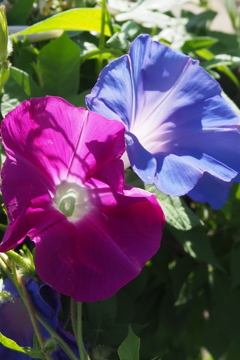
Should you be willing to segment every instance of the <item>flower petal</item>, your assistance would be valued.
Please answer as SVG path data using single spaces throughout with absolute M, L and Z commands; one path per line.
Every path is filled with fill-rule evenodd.
M 8 337 L 17 342 L 21 346 L 32 346 L 33 342 L 33 336 L 34 332 L 30 317 L 24 304 L 20 297 L 16 297 L 13 302 L 9 301 L 5 302 L 0 305 L 0 313 L 1 317 L 0 326 L 0 332 L 2 332 L 4 336 Z M 0 344 L 0 353 L 2 358 L 2 354 L 4 346 Z M 8 360 L 8 357 L 4 358 Z M 17 353 L 13 352 L 15 355 Z M 25 358 L 27 359 L 27 355 Z
M 140 143 L 135 135 L 131 133 L 126 132 L 125 136 L 128 150 L 128 155 L 131 165 L 133 169 L 145 183 L 149 184 L 153 183 L 156 172 L 157 166 L 157 162 L 153 155 L 146 150 Z
M 96 201 L 99 205 L 81 221 L 74 224 L 67 221 L 59 223 L 38 236 L 42 239 L 36 243 L 36 268 L 40 278 L 65 295 L 71 295 L 77 301 L 94 301 L 106 298 L 112 295 L 133 278 L 138 275 L 145 263 L 160 247 L 161 228 L 164 223 L 164 216 L 154 196 L 140 190 L 126 190 L 126 195 L 117 194 L 111 195 L 111 190 L 105 186 L 103 198 L 95 197 Z M 51 239 L 56 239 L 53 246 Z
M 76 108 L 63 99 L 56 97 L 51 97 L 47 97 L 38 99 L 31 99 L 31 102 L 26 101 L 9 113 L 3 121 L 2 128 L 2 134 L 5 148 L 8 154 L 25 162 L 32 166 L 39 175 L 43 177 L 50 191 L 54 191 L 55 185 L 67 179 L 73 181 L 83 181 L 95 171 L 97 166 L 99 168 L 110 160 L 121 156 L 124 149 L 124 140 L 118 134 L 124 131 L 124 127 L 117 122 L 113 123 L 110 130 L 108 121 L 100 115 L 87 111 L 83 108 Z M 113 141 L 106 141 L 110 136 Z
M 194 188 L 187 194 L 194 200 L 200 202 L 207 202 L 216 210 L 220 209 L 227 201 L 231 185 L 231 182 L 225 182 L 214 177 L 205 172 L 203 176 Z M 221 196 L 218 195 L 221 194 Z
M 122 121 L 126 125 L 127 129 L 130 127 L 130 122 L 132 117 L 133 105 L 135 97 L 132 87 L 131 65 L 127 56 L 125 55 L 113 61 L 103 69 L 97 83 L 92 90 L 91 94 L 86 96 L 86 103 L 88 108 L 104 116 L 109 119 L 114 119 Z M 124 72 L 124 79 L 121 77 Z
M 53 207 L 53 200 L 56 190 L 56 186 L 62 177 L 70 181 L 81 184 L 85 177 L 89 178 L 94 171 L 100 171 L 113 159 L 120 157 L 125 148 L 124 139 L 124 126 L 119 122 L 112 122 L 110 129 L 108 120 L 99 115 L 81 108 L 76 108 L 60 98 L 54 97 L 47 97 L 40 99 L 32 99 L 30 103 L 26 101 L 7 115 L 2 124 L 2 132 L 3 142 L 8 156 L 4 164 L 1 174 L 2 178 L 3 200 L 6 205 L 9 218 L 11 222 L 0 245 L 0 251 L 8 251 L 21 243 L 28 234 L 32 238 L 36 235 L 36 231 L 45 231 L 48 227 L 65 218 L 65 216 Z
M 17 246 L 25 239 L 27 235 L 32 236 L 36 234 L 36 228 L 43 230 L 48 228 L 51 224 L 62 220 L 65 216 L 56 210 L 52 205 L 52 200 L 43 178 L 36 170 L 21 158 L 19 160 L 11 159 L 7 157 L 1 173 L 2 179 L 3 199 L 11 222 L 10 223 L 4 235 L 3 241 L 0 245 L 0 252 L 5 252 Z
M 58 98 L 49 97 L 42 99 L 32 99 L 31 104 L 24 102 L 3 121 L 3 138 L 7 154 L 7 160 L 4 166 L 2 187 L 3 197 L 10 216 L 10 229 L 0 246 L 0 252 L 12 248 L 27 236 L 36 243 L 36 268 L 40 278 L 54 289 L 73 296 L 77 301 L 93 301 L 109 297 L 138 274 L 146 262 L 159 249 L 164 216 L 155 196 L 141 190 L 124 188 L 124 178 L 123 165 L 120 158 L 125 148 L 123 123 L 116 121 L 110 121 L 97 114 L 80 109 L 72 110 L 73 106 Z M 23 140 L 18 132 L 23 130 Z M 70 112 L 61 117 L 63 111 Z M 26 123 L 25 131 L 22 123 Z
M 125 123 L 128 158 L 132 167 L 142 180 L 148 183 L 153 182 L 159 190 L 172 195 L 182 195 L 188 193 L 198 183 L 202 175 L 206 172 L 225 182 L 230 182 L 240 171 L 240 146 L 238 125 L 240 120 L 225 100 L 220 96 L 221 89 L 217 82 L 192 59 L 164 45 L 154 41 L 147 35 L 141 35 L 133 41 L 129 54 L 111 62 L 102 72 L 90 95 L 86 96 L 87 107 L 111 119 L 117 119 Z M 209 193 L 208 202 L 215 203 L 216 192 Z M 154 159 L 157 164 L 154 174 Z M 198 191 L 204 188 L 200 186 Z
M 1 317 L 0 326 L 0 330 L 4 335 L 17 342 L 21 346 L 32 347 L 33 343 L 34 331 L 29 314 L 16 288 L 10 280 L 7 277 L 4 281 L 3 290 L 7 291 L 14 297 L 13 302 L 7 301 L 0 304 L 0 313 Z M 60 298 L 60 294 L 55 291 L 46 284 L 37 284 L 34 279 L 23 278 L 28 294 L 32 303 L 38 312 L 48 324 L 65 340 L 77 356 L 78 354 L 78 350 L 76 341 L 72 335 L 63 330 L 58 320 L 58 314 L 61 308 Z M 20 360 L 26 360 L 30 358 L 27 355 L 16 352 L 0 344 L 0 355 L 1 359 Z M 57 351 L 51 354 L 54 360 L 68 360 L 69 358 L 62 349 L 58 348 Z M 50 337 L 49 333 L 45 329 L 41 324 L 39 324 L 43 337 L 46 339 Z
M 124 165 L 122 161 L 117 159 L 110 162 L 104 166 L 98 171 L 94 173 L 94 178 L 100 180 L 100 181 L 108 184 L 112 190 L 116 192 L 123 193 L 124 181 Z
M 158 166 L 157 171 L 154 182 L 157 188 L 164 193 L 169 194 L 173 196 L 178 196 L 183 195 L 195 186 L 198 180 L 202 177 L 203 173 L 200 169 L 190 162 L 183 159 L 173 154 L 158 153 L 156 156 Z

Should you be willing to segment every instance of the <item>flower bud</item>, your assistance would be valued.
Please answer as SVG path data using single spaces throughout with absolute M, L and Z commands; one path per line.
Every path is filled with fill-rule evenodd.
M 0 61 L 6 60 L 7 59 L 9 54 L 8 47 L 8 33 L 7 22 L 6 18 L 5 7 L 4 5 L 0 5 Z
M 43 350 L 44 353 L 51 353 L 56 351 L 57 349 L 57 344 L 55 339 L 51 338 L 50 338 L 46 340 Z

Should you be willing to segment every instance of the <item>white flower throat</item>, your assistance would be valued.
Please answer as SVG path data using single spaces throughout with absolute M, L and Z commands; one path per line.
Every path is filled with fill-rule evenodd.
M 75 209 L 77 195 L 75 191 L 71 189 L 69 189 L 65 195 L 61 198 L 59 205 L 59 210 L 68 217 L 71 217 Z
M 81 220 L 90 210 L 93 207 L 90 201 L 88 189 L 85 187 L 74 184 L 71 184 L 66 182 L 62 182 L 62 183 L 58 185 L 54 199 L 54 204 L 57 209 L 67 217 L 69 221 L 74 222 Z

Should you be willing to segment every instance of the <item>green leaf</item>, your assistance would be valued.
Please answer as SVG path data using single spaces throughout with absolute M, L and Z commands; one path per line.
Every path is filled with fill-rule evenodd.
M 206 61 L 202 62 L 201 65 L 203 68 L 207 70 L 218 67 L 218 66 L 227 65 L 231 65 L 232 63 L 232 61 L 230 60 L 223 60 L 216 58 Z
M 196 261 L 194 260 L 190 257 L 187 256 L 177 261 L 175 266 L 171 269 L 170 270 L 170 275 L 174 297 L 176 300 L 178 297 L 181 289 L 183 285 L 187 280 L 189 275 L 194 269 L 196 266 Z
M 14 341 L 6 337 L 0 332 L 0 343 L 4 345 L 6 347 L 13 350 L 27 354 L 25 353 L 27 352 Z
M 91 93 L 91 89 L 88 90 L 84 91 L 80 93 L 81 94 L 67 96 L 65 97 L 67 101 L 71 103 L 73 105 L 77 107 L 85 107 L 86 109 L 85 96 Z
M 187 30 L 190 32 L 196 33 L 205 31 L 207 27 L 207 23 L 212 20 L 214 19 L 217 14 L 216 12 L 211 10 L 206 10 L 208 11 L 202 12 L 199 14 L 191 16 L 187 25 Z
M 42 351 L 36 351 L 36 350 L 29 347 L 21 347 L 14 341 L 13 340 L 6 337 L 0 332 L 0 343 L 4 345 L 6 347 L 12 350 L 23 353 L 31 358 L 40 359 L 45 360 L 45 356 L 40 352 Z M 16 356 L 17 358 L 17 355 Z
M 166 217 L 167 223 L 173 227 L 179 230 L 189 230 L 196 226 L 203 224 L 200 220 L 185 203 L 183 199 L 179 197 L 175 197 L 161 193 L 162 192 L 158 191 L 154 185 L 145 185 L 145 189 L 156 195 L 159 202 L 163 210 Z
M 229 34 L 221 32 L 215 31 L 208 31 L 207 34 L 209 36 L 218 39 L 218 42 L 211 47 L 211 52 L 215 54 L 215 55 L 219 54 L 238 55 L 239 50 L 238 49 L 238 38 L 236 34 Z
M 124 23 L 121 28 L 121 32 L 124 32 L 128 40 L 134 40 L 141 32 L 141 27 L 134 22 L 132 21 L 128 21 Z
M 236 85 L 239 89 L 240 85 L 238 78 L 235 75 L 227 66 L 223 65 L 217 67 L 217 70 L 223 72 L 226 76 L 230 78 L 235 85 Z
M 89 323 L 84 324 L 84 331 L 87 336 L 91 338 L 96 342 L 98 341 L 102 341 L 101 335 L 102 336 L 104 332 L 109 330 L 113 324 L 115 320 L 116 316 L 117 308 L 116 296 L 109 297 L 111 298 L 86 304 L 87 308 Z
M 128 332 L 129 322 L 129 315 L 128 318 L 128 323 L 120 323 L 114 324 L 104 329 L 96 329 L 95 325 L 89 322 L 83 322 L 83 328 L 84 338 L 88 339 L 88 343 L 100 344 L 111 345 L 109 346 L 117 347 L 126 337 Z M 142 325 L 136 324 L 132 324 L 132 328 L 136 334 L 146 328 L 147 324 Z M 124 305 L 128 306 L 129 302 Z
M 186 53 L 200 49 L 209 47 L 215 44 L 215 43 L 219 40 L 211 37 L 207 37 L 207 36 L 205 37 L 196 37 L 192 39 L 186 40 L 182 47 L 182 51 Z
M 119 33 L 115 33 L 106 43 L 106 46 L 108 46 L 115 49 L 123 51 L 128 51 L 129 49 L 130 43 L 127 39 L 126 34 L 123 32 Z
M 91 303 L 87 303 L 87 306 L 89 315 L 89 319 L 92 324 L 96 326 L 95 327 L 99 329 L 99 330 L 108 327 L 113 324 L 116 316 L 117 306 L 116 300 L 116 296 L 113 296 L 107 299 L 98 301 Z
M 231 281 L 228 275 L 226 275 L 217 271 L 213 271 L 213 275 L 211 293 L 211 307 L 212 311 L 211 314 L 212 318 L 217 326 L 221 331 L 223 333 L 234 342 L 239 343 L 240 333 L 240 301 L 239 303 L 240 292 L 239 288 L 231 289 Z
M 29 75 L 29 74 L 15 67 L 10 67 L 10 77 L 4 88 L 4 93 L 2 97 L 1 106 L 1 112 L 4 117 L 9 112 L 25 100 L 29 100 L 31 96 L 32 97 L 40 97 L 46 94 L 40 89 Z
M 57 30 L 71 31 L 78 30 L 94 31 L 99 32 L 101 31 L 101 9 L 83 8 L 81 9 L 75 9 L 71 10 L 55 15 L 28 28 L 13 35 L 13 37 L 20 35 L 34 34 L 36 33 Z M 106 23 L 104 32 L 106 36 L 112 36 L 108 25 Z
M 25 25 L 26 23 L 26 21 L 31 11 L 32 11 L 33 5 L 34 0 L 17 0 L 14 4 L 14 5 L 7 13 L 8 24 L 11 25 Z
M 120 360 L 139 360 L 140 339 L 140 338 L 135 335 L 132 330 L 131 326 L 129 324 L 129 330 L 128 335 L 127 337 L 119 347 L 118 349 L 118 353 Z
M 196 263 L 195 266 L 195 270 L 188 274 L 188 278 L 186 280 L 182 285 L 179 291 L 175 304 L 175 306 L 179 306 L 183 305 L 197 297 L 199 292 L 208 282 L 208 274 L 207 265 L 205 264 L 200 264 L 196 266 Z M 184 271 L 184 269 L 178 268 L 176 270 Z
M 221 328 L 215 324 L 214 320 L 211 315 L 210 316 L 205 323 L 205 327 L 204 327 L 202 344 L 204 345 L 204 348 L 206 348 L 210 351 L 212 355 L 214 360 L 218 359 L 220 360 L 222 356 L 220 355 L 226 354 L 229 349 L 229 340 L 226 335 L 222 333 Z M 223 357 L 222 360 L 224 359 Z
M 38 66 L 43 84 L 43 89 L 46 94 L 64 97 L 77 94 L 79 85 L 80 52 L 80 48 L 64 33 L 60 38 L 52 41 L 43 47 L 40 51 L 38 61 Z
M 230 264 L 232 276 L 232 288 L 234 288 L 240 284 L 240 260 L 239 262 L 240 256 L 240 247 L 236 248 L 234 248 L 231 253 L 230 260 Z
M 13 67 L 11 67 L 10 72 L 11 76 L 22 89 L 28 97 L 38 97 L 43 96 L 43 94 L 41 90 L 35 83 L 31 77 L 30 78 L 29 74 L 17 68 Z
M 1 111 L 3 118 L 9 112 L 24 101 L 25 100 L 29 100 L 29 97 L 24 91 L 18 83 L 14 80 L 12 76 L 10 74 L 10 77 L 7 83 L 4 88 L 4 93 L 1 100 Z
M 125 170 L 125 183 L 133 187 L 138 187 L 142 189 L 145 189 L 145 185 L 142 180 L 138 177 L 138 175 L 129 168 Z
M 197 259 L 197 260 L 206 262 L 211 264 L 219 269 L 223 270 L 222 269 L 213 251 L 211 246 L 210 239 L 206 235 L 204 226 L 197 226 L 188 231 L 180 231 L 174 228 L 169 226 L 169 230 L 182 245 L 185 251 L 192 257 Z

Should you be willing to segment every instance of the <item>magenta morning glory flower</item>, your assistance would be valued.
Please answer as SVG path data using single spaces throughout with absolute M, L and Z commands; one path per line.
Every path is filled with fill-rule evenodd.
M 164 193 L 176 196 L 187 194 L 196 200 L 209 203 L 215 208 L 221 207 L 227 199 L 230 183 L 236 176 L 240 170 L 240 137 L 238 128 L 239 118 L 221 96 L 221 89 L 217 82 L 211 78 L 209 74 L 200 67 L 197 61 L 164 45 L 154 41 L 147 35 L 140 35 L 132 44 L 129 53 L 113 61 L 103 69 L 97 82 L 90 95 L 85 98 L 88 108 L 110 119 L 118 119 L 125 124 L 128 160 L 125 157 L 125 167 L 131 165 L 133 169 L 146 184 L 154 183 L 158 189 Z
M 121 156 L 125 150 L 124 135 L 124 125 L 118 121 L 110 121 L 99 115 L 71 105 L 63 99 L 55 97 L 47 97 L 24 102 L 6 116 L 2 123 L 2 137 L 7 156 L 2 171 L 2 195 L 11 222 L 0 246 L 1 252 L 14 248 L 28 236 L 35 242 L 35 263 L 37 272 L 43 282 L 48 284 L 61 293 L 72 296 L 76 301 L 95 301 L 109 297 L 137 275 L 145 264 L 159 248 L 164 217 L 163 213 L 154 195 L 139 189 L 124 187 L 124 170 Z
M 12 301 L 4 301 L 0 303 L 0 332 L 5 336 L 13 340 L 23 347 L 33 347 L 34 330 L 27 310 L 16 288 L 8 278 L 4 280 L 3 290 L 9 292 L 12 297 Z M 75 338 L 68 332 L 64 331 L 58 319 L 58 314 L 61 308 L 60 298 L 60 294 L 45 284 L 38 284 L 32 279 L 25 278 L 24 280 L 31 302 L 39 313 L 52 329 L 56 331 L 70 347 L 75 354 L 78 355 L 78 349 Z M 26 360 L 31 359 L 26 355 L 7 348 L 0 344 L 0 358 L 8 360 Z M 54 360 L 69 360 L 69 358 L 63 350 L 59 346 L 52 356 Z M 51 337 L 49 333 L 39 324 L 43 337 L 46 339 Z

